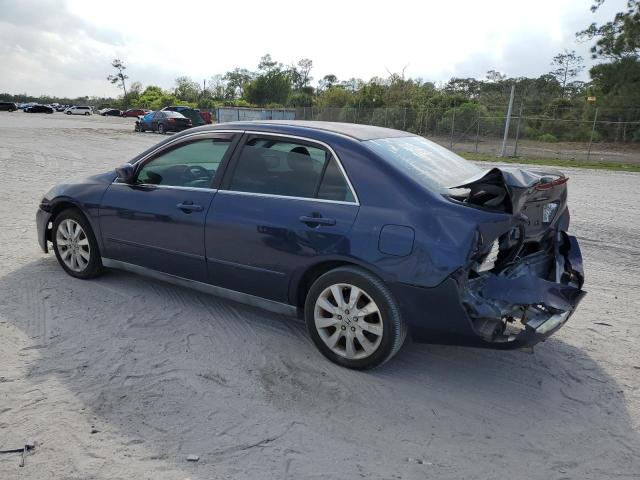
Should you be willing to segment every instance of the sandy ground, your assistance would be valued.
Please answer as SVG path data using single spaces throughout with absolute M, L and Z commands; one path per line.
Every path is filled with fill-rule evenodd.
M 572 229 L 580 238 L 585 258 L 588 295 L 569 324 L 532 354 L 410 344 L 389 364 L 372 372 L 353 372 L 330 364 L 313 347 L 301 322 L 115 270 L 93 281 L 76 280 L 64 274 L 52 255 L 43 255 L 36 242 L 34 215 L 42 194 L 58 180 L 114 167 L 161 138 L 155 134 L 133 134 L 131 120 L 1 113 L 0 123 L 0 450 L 17 446 L 32 438 L 38 445 L 20 469 L 17 454 L 0 454 L 0 479 L 173 479 L 372 478 L 376 479 L 473 478 L 583 479 L 640 478 L 640 254 L 639 174 L 569 170 Z M 199 463 L 186 462 L 187 454 L 200 455 Z

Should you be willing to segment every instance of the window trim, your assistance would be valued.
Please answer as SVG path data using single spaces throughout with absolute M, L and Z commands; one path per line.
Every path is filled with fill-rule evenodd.
M 278 198 L 319 202 L 360 206 L 359 198 L 338 156 L 332 147 L 323 141 L 301 136 L 264 131 L 246 130 L 240 141 L 241 145 L 237 146 L 233 155 L 230 160 L 231 168 L 226 168 L 223 179 L 218 189 L 219 193 L 226 192 L 231 194 L 272 198 Z M 232 190 L 228 188 L 228 184 L 234 172 L 238 162 L 239 157 L 247 143 L 254 136 L 258 136 L 262 138 L 275 137 L 279 139 L 290 139 L 295 140 L 291 143 L 307 143 L 311 146 L 320 147 L 334 157 L 341 172 L 355 201 L 347 201 L 324 199 L 313 197 L 299 197 L 283 195 Z M 323 175 L 328 164 L 327 160 L 323 169 Z M 322 175 L 320 182 L 324 179 Z

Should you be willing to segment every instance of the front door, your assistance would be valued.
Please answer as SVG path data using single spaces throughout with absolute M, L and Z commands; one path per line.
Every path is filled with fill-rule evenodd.
M 185 140 L 169 146 L 158 154 L 140 164 L 136 171 L 136 181 L 132 184 L 113 183 L 104 195 L 100 212 L 100 221 L 105 257 L 199 281 L 207 281 L 204 245 L 204 225 L 206 216 L 216 192 L 212 187 L 220 166 L 232 148 L 233 136 L 229 134 L 209 134 Z
M 310 141 L 271 135 L 247 135 L 245 144 L 232 161 L 207 216 L 205 240 L 210 282 L 216 285 L 281 302 L 288 302 L 290 279 L 321 258 L 348 254 L 350 247 L 348 235 L 358 211 L 357 199 L 336 158 L 322 145 Z

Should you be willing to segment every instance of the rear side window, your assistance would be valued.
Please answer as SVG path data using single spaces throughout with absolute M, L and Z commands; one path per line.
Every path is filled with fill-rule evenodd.
M 353 202 L 355 201 L 353 194 L 335 158 L 331 157 L 327 166 L 318 191 L 318 198 L 329 200 Z
M 304 198 L 317 198 L 328 200 L 355 202 L 354 196 L 336 159 L 322 147 L 282 140 L 276 140 L 268 138 L 254 138 L 243 147 L 227 186 L 228 190 Z
M 310 198 L 315 197 L 323 173 L 327 155 L 324 149 L 303 144 L 267 139 L 253 139 L 245 145 L 240 155 L 229 183 L 229 190 L 257 193 Z

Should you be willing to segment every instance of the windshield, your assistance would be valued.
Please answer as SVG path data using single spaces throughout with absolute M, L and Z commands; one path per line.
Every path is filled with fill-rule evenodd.
M 386 161 L 391 164 L 426 188 L 442 193 L 453 193 L 449 188 L 463 183 L 466 179 L 478 174 L 482 171 L 479 167 L 441 146 L 422 137 L 414 136 L 409 137 L 387 138 L 368 140 L 362 143 Z

